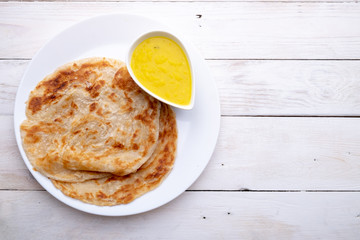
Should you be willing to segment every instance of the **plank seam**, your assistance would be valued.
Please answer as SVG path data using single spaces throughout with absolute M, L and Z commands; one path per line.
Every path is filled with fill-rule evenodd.
M 256 118 L 262 118 L 260 117 L 269 118 L 360 118 L 360 115 L 229 115 L 223 114 L 225 115 L 221 115 L 221 117 L 226 118 L 234 117 L 243 118 L 249 117 Z
M 318 58 L 309 58 L 305 59 L 297 58 L 251 58 L 204 58 L 205 60 L 210 61 L 360 61 L 360 58 L 351 58 L 347 59 L 347 58 L 342 59 L 330 58 L 326 59 Z M 0 57 L 0 61 L 11 61 L 28 60 L 26 61 L 32 60 L 32 58 L 28 58 L 24 57 L 25 58 L 17 57 Z
M 205 60 L 212 61 L 222 60 L 233 61 L 277 61 L 360 61 L 360 58 L 205 58 Z
M 256 190 L 244 189 L 240 189 L 238 190 L 185 190 L 188 192 L 360 192 L 360 190 Z
M 30 60 L 33 58 L 1 58 L 0 56 L 0 61 L 11 61 L 16 60 L 14 61 L 18 60 L 16 61 L 21 60 Z
M 282 1 L 274 1 L 276 0 L 270 1 L 259 1 L 241 0 L 233 1 L 229 0 L 219 1 L 212 1 L 210 0 L 206 1 L 182 0 L 176 1 L 178 0 L 160 1 L 135 1 L 137 0 L 130 1 L 132 0 L 126 1 L 117 0 L 111 1 L 112 0 L 104 1 L 93 1 L 89 0 L 81 1 L 82 0 L 74 1 L 63 1 L 52 0 L 48 1 L 40 1 L 43 3 L 54 3 L 52 2 L 61 3 L 95 3 L 93 2 L 102 3 L 147 3 L 151 2 L 160 3 L 172 3 L 176 2 L 185 3 L 191 3 L 195 2 L 202 3 L 212 3 L 216 2 L 233 3 L 305 3 L 357 3 L 357 1 L 356 0 L 350 1 L 317 1 L 319 0 L 311 1 L 290 1 L 286 0 Z M 0 2 L 20 3 L 27 2 L 34 2 L 36 1 L 26 0 L 0 0 Z
M 222 118 L 350 118 L 356 118 L 354 119 L 360 118 L 360 115 L 349 116 L 345 115 L 221 115 Z M 14 115 L 11 113 L 2 113 L 1 112 L 0 117 L 11 117 Z
M 276 192 L 282 193 L 283 192 L 331 192 L 329 193 L 334 192 L 334 193 L 341 192 L 360 192 L 360 190 L 252 190 L 248 189 L 230 190 L 222 190 L 216 189 L 218 190 L 187 190 L 184 192 L 255 192 L 261 192 L 265 193 L 267 192 L 271 193 Z M 46 190 L 44 189 L 0 189 L 0 191 L 31 191 L 42 192 L 46 192 Z

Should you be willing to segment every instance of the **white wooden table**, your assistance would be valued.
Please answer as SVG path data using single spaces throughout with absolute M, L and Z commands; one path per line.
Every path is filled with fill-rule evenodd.
M 0 3 L 0 239 L 262 239 L 360 239 L 360 4 L 356 1 L 338 0 L 226 1 L 165 1 L 157 2 L 137 1 L 117 2 L 100 0 L 96 2 L 81 1 L 29 2 L 13 1 Z M 58 201 L 40 187 L 27 170 L 17 148 L 13 128 L 13 109 L 16 90 L 26 67 L 37 50 L 58 32 L 79 21 L 97 15 L 118 12 L 139 14 L 167 22 L 192 41 L 206 60 L 217 83 L 221 101 L 221 129 L 216 149 L 204 173 L 184 194 L 166 205 L 150 212 L 126 217 L 104 217 L 87 214 L 71 208 Z

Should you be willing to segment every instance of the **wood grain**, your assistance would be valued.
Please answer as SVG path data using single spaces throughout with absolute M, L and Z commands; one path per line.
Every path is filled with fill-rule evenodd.
M 360 61 L 307 61 L 281 60 L 277 61 L 265 60 L 208 60 L 207 62 L 217 83 L 221 101 L 221 111 L 223 115 L 236 115 L 240 116 L 253 115 L 262 116 L 266 115 L 305 116 L 360 116 L 360 68 Z M 0 114 L 11 115 L 13 111 L 16 91 L 29 60 L 1 60 L 0 65 L 0 87 Z
M 320 3 L 322 2 L 329 3 L 327 2 L 336 3 L 359 2 L 356 0 L 275 0 L 255 0 L 250 2 L 285 2 L 296 3 L 313 2 Z M 126 2 L 193 2 L 193 0 L 126 0 Z M 249 0 L 221 0 L 221 2 L 245 2 L 249 2 Z M 95 2 L 92 0 L 66 0 L 66 2 Z M 219 0 L 196 0 L 196 2 L 220 2 Z M 120 0 L 96 0 L 96 2 L 117 2 Z M 0 0 L 0 2 L 17 2 L 20 0 Z M 51 0 L 51 2 L 64 2 L 64 0 Z
M 25 236 L 30 239 L 59 239 L 173 239 L 268 239 L 285 240 L 292 239 L 296 240 L 311 239 L 357 239 L 360 233 L 360 223 L 359 219 L 360 207 L 360 193 L 225 193 L 199 193 L 187 192 L 168 204 L 155 210 L 142 214 L 125 217 L 104 217 L 87 214 L 71 208 L 61 203 L 46 192 L 0 191 L 1 206 L 1 219 L 0 230 L 2 234 L 2 239 L 20 239 Z
M 360 231 L 360 15 L 359 0 L 262 0 L 258 1 L 238 0 L 186 0 L 162 1 L 139 0 L 121 1 L 113 0 L 37 1 L 0 1 L 0 211 L 0 225 L 1 239 L 162 239 L 300 239 L 359 239 Z M 87 214 L 64 205 L 42 189 L 27 169 L 18 151 L 14 135 L 13 110 L 17 88 L 31 58 L 46 42 L 62 30 L 81 20 L 98 15 L 112 13 L 141 14 L 167 23 L 190 40 L 205 58 L 217 83 L 221 102 L 221 130 L 215 151 L 204 173 L 185 193 L 166 205 L 149 212 L 132 216 L 112 218 Z M 122 31 L 116 26 L 113 31 Z
M 241 189 L 262 190 L 360 190 L 360 133 L 360 119 L 356 118 L 343 119 L 339 118 L 258 118 L 246 117 L 242 118 L 224 117 L 221 121 L 221 129 L 219 139 L 213 156 L 204 172 L 198 180 L 190 189 L 195 190 L 237 190 Z M 13 132 L 13 121 L 11 116 L 0 116 L 0 133 L 1 139 L 0 156 L 0 189 L 17 189 L 38 190 L 42 189 L 30 175 L 18 151 Z
M 11 61 L 0 61 L 0 77 L 1 75 L 0 82 L 0 114 L 12 115 L 14 110 L 14 104 L 16 96 L 17 89 L 19 85 L 23 75 L 29 62 L 28 60 L 13 60 Z
M 326 3 L 256 2 L 228 2 L 224 4 L 220 2 L 0 2 L 0 30 L 4 35 L 0 40 L 0 58 L 31 58 L 42 45 L 60 31 L 79 21 L 96 15 L 120 12 L 144 15 L 165 22 L 182 33 L 198 48 L 204 57 L 214 59 L 343 59 L 360 59 L 360 5 L 356 3 Z
M 244 189 L 261 190 L 360 190 L 360 134 L 360 118 L 344 118 L 272 118 L 264 117 L 254 118 L 250 117 L 244 118 L 225 117 L 221 119 L 221 128 L 218 143 L 211 161 L 201 177 L 191 188 L 199 190 L 205 189 L 230 190 Z
M 208 61 L 213 74 L 218 86 L 221 99 L 221 110 L 223 115 L 286 115 L 307 116 L 311 115 L 324 116 L 360 116 L 360 83 L 360 61 Z

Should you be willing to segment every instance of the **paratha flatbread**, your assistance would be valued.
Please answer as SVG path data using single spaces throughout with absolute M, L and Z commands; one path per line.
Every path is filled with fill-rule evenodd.
M 175 160 L 177 141 L 177 131 L 175 114 L 171 108 L 167 104 L 162 104 L 160 116 L 160 130 L 158 143 L 154 152 L 150 158 L 137 172 L 124 176 L 117 176 L 107 177 L 95 180 L 89 180 L 79 183 L 71 183 L 52 180 L 53 184 L 66 195 L 73 198 L 78 199 L 84 202 L 104 206 L 108 206 L 128 203 L 132 201 L 136 198 L 157 187 L 162 182 L 172 169 Z
M 21 130 L 24 146 L 32 146 L 30 147 L 24 147 L 28 158 L 34 167 L 34 169 L 40 172 L 47 177 L 54 179 L 71 182 L 79 182 L 91 179 L 96 179 L 112 175 L 113 174 L 88 171 L 79 171 L 67 169 L 63 166 L 59 160 L 59 152 L 55 145 L 54 139 L 58 131 L 64 131 L 58 125 L 49 123 L 40 123 L 37 125 L 25 119 L 21 126 Z
M 157 143 L 159 130 L 160 103 L 140 89 L 131 78 L 123 62 L 106 58 L 88 58 L 64 65 L 40 82 L 31 93 L 27 104 L 26 113 L 27 119 L 21 124 L 21 132 L 24 149 L 34 168 L 50 178 L 66 181 L 80 181 L 107 176 L 110 173 L 121 176 L 134 172 L 147 161 L 154 151 Z

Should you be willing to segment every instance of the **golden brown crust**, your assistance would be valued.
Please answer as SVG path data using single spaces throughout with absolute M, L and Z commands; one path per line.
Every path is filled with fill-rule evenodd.
M 131 78 L 123 63 L 114 59 L 102 58 L 89 58 L 66 64 L 40 82 L 31 93 L 27 105 L 26 114 L 28 119 L 21 125 L 21 132 L 25 151 L 30 161 L 36 169 L 45 175 L 59 180 L 70 181 L 78 181 L 105 175 L 92 172 L 103 172 L 124 175 L 135 171 L 150 157 L 154 150 L 158 139 L 159 125 L 160 103 L 155 99 L 149 96 L 138 87 Z M 72 178 L 74 171 L 80 171 L 85 177 Z M 136 118 L 139 114 L 143 118 Z
M 37 85 L 35 91 L 39 92 L 40 90 L 41 94 L 37 96 L 31 96 L 29 99 L 28 110 L 33 114 L 41 110 L 43 106 L 48 105 L 54 102 L 58 99 L 62 97 L 68 86 L 74 83 L 83 83 L 87 81 L 90 82 L 99 77 L 96 71 L 91 70 L 94 69 L 99 69 L 107 67 L 113 67 L 110 61 L 106 61 L 105 59 L 101 60 L 97 58 L 93 58 L 80 61 L 77 63 L 73 63 L 67 64 L 60 68 L 53 74 L 49 76 Z M 99 95 L 99 90 L 105 83 L 103 80 L 99 82 L 86 88 L 90 95 L 93 98 Z M 82 63 L 82 61 L 87 61 L 92 60 L 89 62 Z M 80 85 L 76 85 L 77 88 Z
M 31 163 L 35 169 L 51 179 L 54 185 L 67 195 L 88 203 L 105 206 L 129 203 L 138 197 L 155 188 L 162 182 L 172 169 L 176 152 L 177 134 L 175 114 L 168 105 L 162 104 L 141 90 L 131 78 L 123 63 L 116 60 L 104 58 L 91 58 L 77 61 L 63 66 L 40 82 L 30 94 L 26 111 L 27 119 L 20 126 L 24 149 Z
M 154 152 L 150 159 L 136 172 L 125 176 L 116 176 L 106 177 L 95 180 L 90 180 L 80 183 L 70 183 L 53 180 L 54 185 L 66 195 L 73 198 L 78 199 L 84 202 L 104 206 L 108 206 L 128 203 L 132 201 L 136 198 L 157 187 L 162 182 L 172 169 L 175 160 L 177 139 L 177 132 L 175 114 L 168 105 L 162 104 L 160 116 L 160 130 L 158 143 Z

